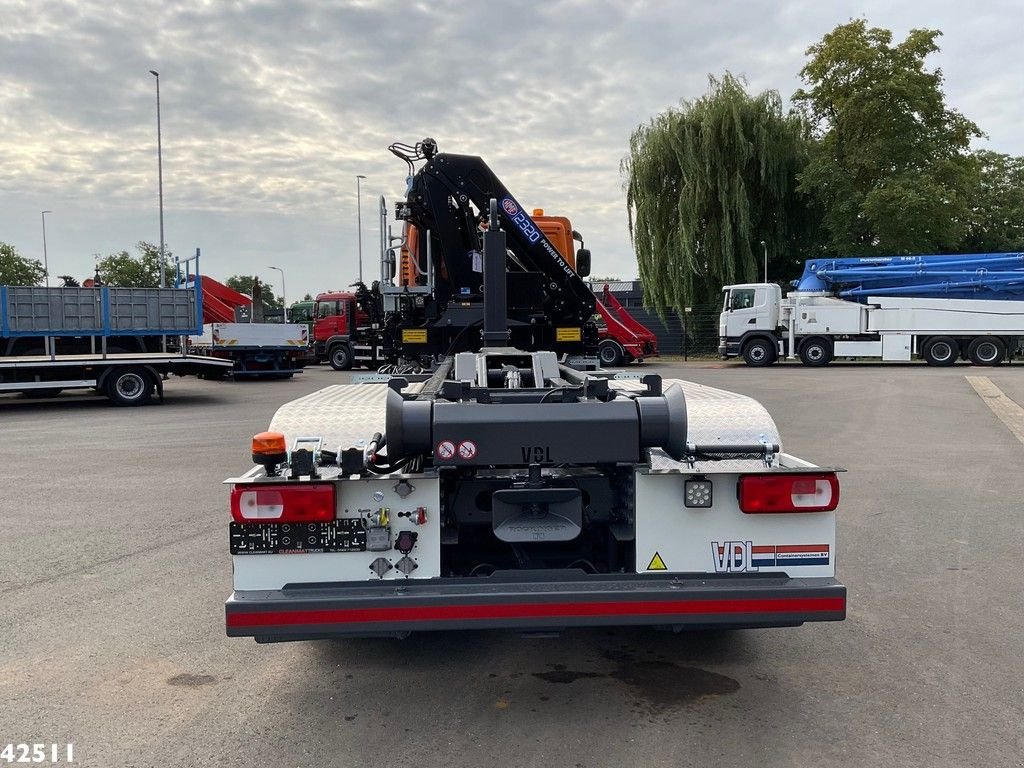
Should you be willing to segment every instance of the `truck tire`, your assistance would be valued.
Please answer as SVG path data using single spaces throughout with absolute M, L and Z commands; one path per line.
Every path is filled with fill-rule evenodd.
M 833 348 L 830 340 L 820 337 L 812 337 L 804 342 L 801 346 L 799 352 L 800 359 L 804 365 L 815 367 L 819 367 L 827 365 L 833 358 Z
M 132 367 L 114 369 L 108 376 L 104 385 L 105 395 L 117 406 L 137 406 L 146 404 L 152 397 L 154 383 L 150 375 L 145 369 Z
M 959 345 L 955 340 L 949 337 L 940 336 L 930 340 L 922 352 L 922 356 L 928 364 L 936 366 L 949 366 L 955 363 L 959 355 L 960 350 Z
M 611 339 L 605 339 L 599 343 L 598 350 L 598 356 L 602 365 L 607 366 L 617 366 L 623 363 L 625 356 L 624 350 L 619 343 Z
M 1005 344 L 998 337 L 984 336 L 973 339 L 970 343 L 967 351 L 968 357 L 974 365 L 985 366 L 995 366 L 1001 364 L 1005 356 L 1006 350 Z
M 774 346 L 768 339 L 762 338 L 753 338 L 744 345 L 742 354 L 745 364 L 752 367 L 762 367 L 770 365 L 776 362 L 777 358 L 777 352 Z
M 352 352 L 348 345 L 340 342 L 331 348 L 328 355 L 328 359 L 331 366 L 334 370 L 341 371 L 346 371 L 352 369 L 353 359 Z

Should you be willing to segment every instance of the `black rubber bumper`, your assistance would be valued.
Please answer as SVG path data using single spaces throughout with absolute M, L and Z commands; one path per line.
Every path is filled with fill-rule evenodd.
M 568 576 L 563 571 L 559 576 L 531 574 L 531 580 L 501 577 L 387 581 L 359 584 L 339 584 L 270 591 L 235 591 L 225 604 L 228 636 L 249 636 L 266 642 L 455 629 L 500 629 L 535 630 L 587 626 L 667 626 L 675 628 L 728 628 L 794 626 L 811 621 L 840 621 L 846 617 L 846 588 L 833 578 L 744 577 L 703 575 L 693 577 L 652 575 Z

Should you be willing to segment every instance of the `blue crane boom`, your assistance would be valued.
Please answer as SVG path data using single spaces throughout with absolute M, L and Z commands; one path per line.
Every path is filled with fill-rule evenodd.
M 1024 300 L 1024 253 L 1013 253 L 864 257 L 854 257 L 807 260 L 802 277 L 793 283 L 798 291 L 830 291 L 840 297 L 863 301 L 869 296 L 931 297 Z

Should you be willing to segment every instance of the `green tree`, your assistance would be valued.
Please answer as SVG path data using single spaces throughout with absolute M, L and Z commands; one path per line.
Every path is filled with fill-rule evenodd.
M 62 287 L 80 287 L 80 283 L 78 279 L 73 276 L 69 275 L 61 275 L 57 277 L 62 283 Z
M 630 227 L 646 303 L 660 312 L 715 300 L 723 284 L 760 279 L 763 241 L 768 244 L 773 273 L 797 273 L 799 262 L 815 244 L 813 217 L 807 212 L 807 200 L 796 192 L 797 176 L 807 162 L 807 132 L 801 117 L 783 112 L 781 98 L 775 90 L 750 95 L 741 80 L 728 73 L 721 78 L 710 76 L 708 93 L 661 114 L 632 133 L 629 154 L 622 163 Z
M 258 278 L 252 275 L 234 275 L 229 277 L 225 280 L 225 284 L 229 287 L 241 293 L 252 296 L 253 292 L 254 283 Z M 264 307 L 271 308 L 282 308 L 283 304 L 282 299 L 274 294 L 273 287 L 260 279 L 260 293 Z
M 20 255 L 14 246 L 0 241 L 0 285 L 9 285 L 32 286 L 38 285 L 44 280 L 46 273 L 41 263 L 37 260 L 27 258 Z
M 145 241 L 140 241 L 135 245 L 139 256 L 134 256 L 125 250 L 107 256 L 97 263 L 96 271 L 104 285 L 122 287 L 160 287 L 160 252 L 159 247 Z M 165 285 L 174 286 L 174 270 L 165 264 Z M 166 250 L 166 264 L 171 263 L 171 252 Z
M 812 145 L 810 161 L 800 177 L 800 188 L 815 196 L 821 206 L 830 249 L 840 254 L 915 253 L 955 250 L 967 227 L 970 188 L 976 183 L 976 166 L 967 152 L 972 138 L 982 135 L 977 126 L 944 102 L 942 71 L 926 69 L 925 59 L 937 50 L 938 30 L 914 29 L 901 44 L 893 45 L 890 30 L 867 27 L 866 20 L 858 19 L 837 27 L 806 51 L 810 59 L 800 73 L 806 86 L 792 97 L 812 126 L 817 141 Z
M 978 170 L 978 184 L 971 196 L 966 235 L 960 247 L 962 252 L 991 252 L 1024 251 L 1024 157 L 1014 157 L 982 149 L 974 154 Z

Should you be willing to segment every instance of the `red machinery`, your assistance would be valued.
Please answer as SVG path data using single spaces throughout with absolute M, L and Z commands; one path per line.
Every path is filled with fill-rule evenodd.
M 635 360 L 642 362 L 644 358 L 658 355 L 657 342 L 655 334 L 631 316 L 610 291 L 608 284 L 603 286 L 603 298 L 595 298 L 597 311 L 604 322 L 604 327 L 599 329 L 600 342 L 598 352 L 602 364 L 608 366 L 620 365 Z
M 203 323 L 236 323 L 236 309 L 243 306 L 248 306 L 252 304 L 251 297 L 239 292 L 216 280 L 204 275 L 200 275 L 203 300 Z

